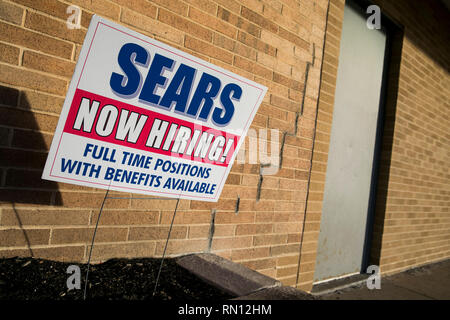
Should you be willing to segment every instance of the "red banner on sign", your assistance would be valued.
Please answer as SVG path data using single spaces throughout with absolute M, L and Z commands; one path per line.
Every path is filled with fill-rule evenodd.
M 83 90 L 77 89 L 74 96 L 64 128 L 64 132 L 97 140 L 146 151 L 226 167 L 229 163 L 240 138 L 239 136 L 169 116 L 143 108 L 128 104 Z

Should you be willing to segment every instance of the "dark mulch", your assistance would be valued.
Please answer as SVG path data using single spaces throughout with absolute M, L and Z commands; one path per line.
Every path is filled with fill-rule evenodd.
M 87 299 L 92 300 L 148 300 L 152 299 L 161 300 L 208 300 L 229 299 L 233 297 L 204 282 L 188 271 L 177 265 L 173 259 L 165 259 L 156 295 L 152 297 L 154 286 L 161 259 L 144 258 L 142 259 L 112 259 L 100 264 L 91 265 L 89 275 Z M 9 258 L 0 260 L 0 300 L 82 300 L 85 281 L 86 265 L 73 263 L 65 263 L 33 258 Z M 71 274 L 66 273 L 67 269 L 70 264 L 77 264 L 81 270 L 81 289 L 68 290 L 66 283 Z

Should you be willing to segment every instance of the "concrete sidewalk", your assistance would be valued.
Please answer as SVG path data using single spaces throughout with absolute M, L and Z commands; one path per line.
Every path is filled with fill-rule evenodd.
M 364 283 L 334 292 L 328 294 L 320 295 L 320 299 L 331 300 L 450 300 L 450 259 L 442 262 L 436 263 L 413 269 L 397 274 L 390 276 L 381 278 L 381 289 L 368 290 L 366 283 Z
M 366 282 L 330 293 L 313 295 L 288 287 L 278 287 L 263 289 L 257 292 L 237 298 L 237 300 L 344 300 L 446 300 L 450 299 L 450 259 L 442 262 L 431 264 L 426 266 L 413 269 L 397 274 L 390 276 L 381 278 L 381 289 L 375 289 L 371 290 L 367 288 Z

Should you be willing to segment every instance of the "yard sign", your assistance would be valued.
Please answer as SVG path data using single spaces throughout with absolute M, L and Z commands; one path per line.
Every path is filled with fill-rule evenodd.
M 236 155 L 267 89 L 263 86 L 174 48 L 97 16 L 93 16 L 65 100 L 43 173 L 43 179 L 126 192 L 205 201 L 217 201 Z

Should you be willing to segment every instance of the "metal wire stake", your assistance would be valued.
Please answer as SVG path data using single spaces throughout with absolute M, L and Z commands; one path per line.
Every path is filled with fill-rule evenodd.
M 165 256 L 169 240 L 173 225 L 177 210 L 180 199 L 181 198 L 178 198 L 176 204 L 173 215 L 167 238 L 166 241 L 162 257 L 160 266 L 158 272 L 152 296 L 153 297 L 155 296 L 157 287 L 158 285 L 161 272 Z
M 88 278 L 90 266 L 90 262 L 94 244 L 95 240 L 95 238 L 99 222 L 103 209 L 103 208 L 109 192 L 109 187 L 107 190 L 101 206 L 94 231 L 93 237 L 92 239 L 90 251 L 87 264 L 87 269 L 85 283 L 83 298 L 85 301 L 86 299 L 86 295 L 88 282 Z

